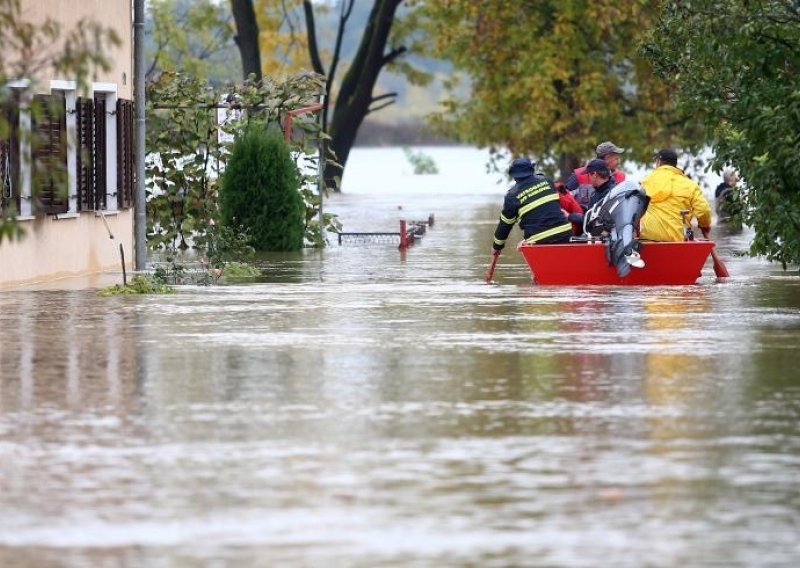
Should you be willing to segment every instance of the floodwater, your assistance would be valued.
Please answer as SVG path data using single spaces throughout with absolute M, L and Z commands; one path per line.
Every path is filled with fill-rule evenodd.
M 732 278 L 717 282 L 709 262 L 696 286 L 660 288 L 536 287 L 513 249 L 502 255 L 493 286 L 482 282 L 504 187 L 484 176 L 480 156 L 465 150 L 430 150 L 446 174 L 416 177 L 405 172 L 400 149 L 355 151 L 343 194 L 331 197 L 326 210 L 339 213 L 347 231 L 393 231 L 399 216 L 424 219 L 433 212 L 436 224 L 404 255 L 393 244 L 331 245 L 327 250 L 266 257 L 267 275 L 256 284 L 182 288 L 172 296 L 99 298 L 93 290 L 48 289 L 0 291 L 0 567 L 400 566 L 726 566 L 797 566 L 800 561 L 800 372 L 800 280 L 763 261 L 737 256 L 752 235 L 714 232 Z

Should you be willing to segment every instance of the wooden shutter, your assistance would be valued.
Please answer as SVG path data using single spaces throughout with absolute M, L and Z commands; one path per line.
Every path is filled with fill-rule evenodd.
M 4 119 L 6 130 L 4 136 L 0 140 L 0 211 L 13 210 L 20 213 L 20 190 L 19 181 L 20 163 L 19 140 L 19 96 L 13 92 L 0 108 Z
M 78 146 L 77 151 L 77 183 L 78 201 L 80 210 L 93 210 L 95 206 L 94 161 L 94 104 L 92 99 L 80 97 L 76 104 Z
M 106 161 L 107 157 L 106 114 L 106 98 L 104 94 L 95 94 L 94 101 L 94 111 L 93 167 L 94 187 L 95 192 L 94 199 L 94 209 L 99 210 L 106 209 L 107 203 Z
M 57 92 L 51 95 L 35 95 L 35 110 L 32 123 L 34 135 L 32 141 L 34 195 L 36 199 L 36 212 L 51 214 L 64 213 L 68 211 L 67 180 L 66 106 L 64 94 Z
M 133 137 L 134 125 L 134 102 L 126 99 L 117 99 L 117 186 L 118 208 L 123 209 L 132 207 L 134 203 L 134 141 Z

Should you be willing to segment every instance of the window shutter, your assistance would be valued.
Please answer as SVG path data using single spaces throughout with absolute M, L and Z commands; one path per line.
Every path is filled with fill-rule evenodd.
M 106 164 L 107 153 L 106 152 L 107 145 L 106 126 L 106 99 L 104 94 L 96 94 L 94 98 L 94 124 L 93 167 L 94 187 L 95 193 L 94 198 L 94 209 L 99 210 L 106 209 L 107 199 Z
M 94 133 L 94 105 L 92 99 L 80 97 L 76 103 L 77 117 L 77 136 L 78 140 L 77 165 L 77 187 L 80 210 L 93 210 L 95 206 L 95 191 L 93 170 L 94 166 L 94 149 L 93 145 Z
M 134 142 L 133 138 L 134 122 L 134 102 L 126 99 L 117 99 L 117 134 L 118 140 L 117 149 L 118 153 L 117 158 L 117 179 L 118 203 L 120 209 L 131 208 L 134 203 Z
M 68 211 L 67 180 L 66 108 L 64 93 L 55 93 L 51 95 L 35 95 L 36 112 L 33 117 L 33 170 L 34 194 L 37 198 L 35 210 L 48 214 L 64 213 Z
M 13 92 L 4 102 L 0 110 L 4 118 L 6 129 L 5 136 L 0 139 L 0 211 L 7 211 L 12 209 L 19 214 L 20 208 L 20 190 L 19 181 L 20 163 L 19 140 L 19 96 Z

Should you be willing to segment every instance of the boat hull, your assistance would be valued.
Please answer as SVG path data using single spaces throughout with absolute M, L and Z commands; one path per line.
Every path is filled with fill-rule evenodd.
M 645 263 L 645 268 L 632 268 L 627 276 L 619 277 L 614 266 L 610 266 L 606 257 L 606 245 L 602 243 L 577 243 L 553 245 L 531 244 L 523 242 L 517 247 L 531 269 L 534 282 L 541 285 L 688 285 L 696 282 L 714 245 L 713 241 L 659 242 L 646 242 L 641 244 L 640 254 Z

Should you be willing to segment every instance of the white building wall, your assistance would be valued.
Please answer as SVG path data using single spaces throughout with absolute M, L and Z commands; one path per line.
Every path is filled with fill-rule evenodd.
M 101 216 L 92 212 L 54 216 L 50 215 L 22 222 L 22 226 L 27 234 L 23 239 L 11 242 L 4 240 L 0 247 L 0 289 L 54 280 L 68 277 L 81 276 L 112 270 L 121 271 L 120 243 L 123 247 L 127 270 L 132 270 L 133 242 L 132 228 L 133 218 L 133 209 L 104 214 L 112 235 L 112 240 Z
M 116 211 L 116 198 L 111 195 L 117 193 L 116 164 L 116 123 L 108 131 L 108 211 L 104 211 L 105 218 L 95 211 L 75 212 L 77 205 L 74 198 L 70 198 L 70 212 L 62 215 L 40 215 L 33 217 L 23 198 L 20 223 L 25 235 L 16 241 L 5 239 L 0 244 L 0 289 L 76 276 L 83 276 L 111 270 L 121 270 L 120 243 L 124 251 L 127 270 L 134 267 L 133 208 Z M 38 24 L 47 17 L 58 20 L 65 31 L 72 28 L 83 18 L 91 19 L 114 29 L 121 40 L 121 45 L 108 48 L 112 65 L 111 70 L 94 74 L 89 89 L 105 92 L 115 101 L 116 97 L 133 99 L 132 4 L 131 0 L 22 0 L 22 18 Z M 49 92 L 51 88 L 69 91 L 71 77 L 44 76 L 36 78 L 37 92 Z M 68 133 L 71 148 L 68 155 L 70 196 L 75 192 L 74 168 L 75 164 L 74 121 L 68 118 Z M 21 182 L 29 185 L 29 172 L 22 171 Z M 67 98 L 73 105 L 75 98 L 74 93 Z M 115 106 L 109 105 L 108 111 L 113 111 Z M 115 238 L 109 239 L 109 229 Z M 109 122 L 117 117 L 109 115 Z

